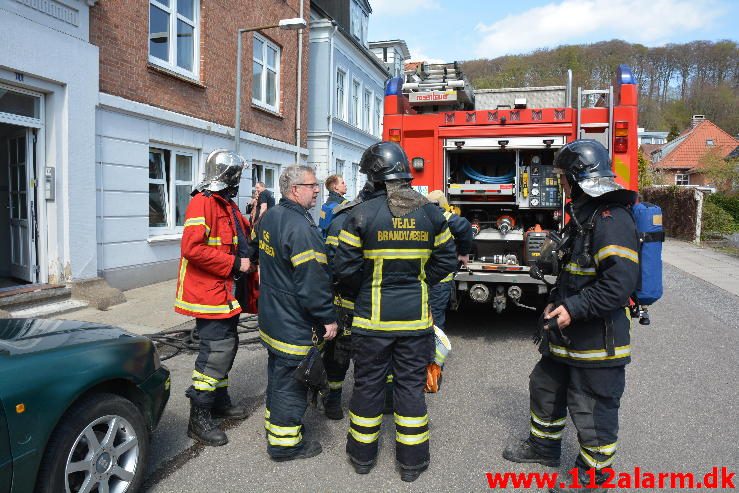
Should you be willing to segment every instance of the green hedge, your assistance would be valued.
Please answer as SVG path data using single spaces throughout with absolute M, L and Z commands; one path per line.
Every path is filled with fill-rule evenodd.
M 709 195 L 708 202 L 715 204 L 732 216 L 734 221 L 739 223 L 739 195 L 728 195 L 718 193 Z
M 705 238 L 713 236 L 721 236 L 725 234 L 730 234 L 739 231 L 739 227 L 729 212 L 723 209 L 711 201 L 707 201 L 704 205 L 702 213 L 702 223 L 701 236 Z
M 667 236 L 689 241 L 695 240 L 696 234 L 697 203 L 695 199 L 695 189 L 670 185 L 669 187 L 648 187 L 641 190 L 642 200 L 660 206 L 663 214 L 663 226 Z

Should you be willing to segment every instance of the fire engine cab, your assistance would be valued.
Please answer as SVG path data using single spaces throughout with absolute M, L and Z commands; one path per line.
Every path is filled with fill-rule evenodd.
M 529 276 L 530 267 L 535 263 L 548 230 L 561 228 L 564 223 L 564 200 L 558 176 L 554 173 L 553 160 L 558 148 L 578 138 L 597 139 L 609 149 L 618 182 L 627 189 L 638 190 L 637 133 L 637 88 L 629 67 L 621 64 L 616 71 L 614 85 L 606 89 L 572 91 L 572 72 L 568 71 L 565 86 L 473 90 L 456 62 L 447 64 L 419 64 L 416 71 L 388 81 L 385 92 L 383 139 L 400 143 L 408 155 L 414 174 L 412 185 L 423 194 L 436 189 L 444 191 L 451 207 L 472 224 L 475 239 L 469 267 L 457 273 L 454 279 L 457 294 L 454 309 L 466 298 L 478 303 L 490 304 L 500 314 L 509 303 L 527 308 L 540 303 L 547 291 L 546 284 Z

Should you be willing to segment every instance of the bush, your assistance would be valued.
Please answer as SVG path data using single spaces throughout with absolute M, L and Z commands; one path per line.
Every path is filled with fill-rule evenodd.
M 655 204 L 662 208 L 663 218 L 663 225 L 666 235 L 672 237 L 688 241 L 694 241 L 696 234 L 697 206 L 694 189 L 685 187 L 672 186 L 668 187 L 651 187 L 641 190 L 643 201 Z
M 707 201 L 704 205 L 702 213 L 702 237 L 721 236 L 739 231 L 739 226 L 734 220 L 732 216 L 726 211 L 711 201 Z
M 711 194 L 708 198 L 708 202 L 713 203 L 730 214 L 735 222 L 739 223 L 739 195 L 731 195 L 716 193 L 718 194 Z

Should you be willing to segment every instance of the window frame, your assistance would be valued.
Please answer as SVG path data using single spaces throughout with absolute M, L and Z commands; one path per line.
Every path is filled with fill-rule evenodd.
M 252 104 L 276 113 L 280 113 L 280 105 L 281 95 L 280 84 L 281 54 L 281 47 L 261 34 L 253 33 L 253 38 L 252 43 L 258 40 L 262 43 L 262 60 L 257 60 L 254 56 L 254 47 L 252 44 L 252 72 L 253 72 L 253 64 L 258 63 L 262 65 L 261 80 L 261 92 L 260 99 L 254 98 L 252 86 Z M 275 73 L 275 105 L 270 105 L 267 101 L 267 71 L 272 69 Z M 267 55 L 269 47 L 276 50 L 275 65 L 274 69 L 269 68 Z M 252 84 L 254 84 L 255 75 L 252 73 Z
M 195 187 L 197 179 L 199 175 L 199 151 L 195 149 L 191 149 L 167 145 L 156 142 L 149 142 L 149 155 L 154 151 L 159 151 L 164 155 L 164 151 L 168 151 L 170 155 L 170 160 L 168 164 L 163 156 L 164 166 L 162 179 L 148 177 L 148 185 L 155 184 L 165 185 L 166 218 L 167 226 L 148 226 L 149 233 L 149 237 L 176 234 L 182 234 L 184 227 L 184 221 L 181 226 L 176 225 L 176 186 L 189 185 L 191 190 Z M 189 156 L 191 160 L 191 176 L 189 181 L 183 180 L 178 180 L 176 174 L 176 156 Z M 173 174 L 173 179 L 168 179 L 168 174 Z M 147 219 L 150 220 L 150 214 L 147 214 Z
M 365 87 L 362 93 L 362 130 L 368 133 L 371 133 L 372 127 L 372 101 L 374 96 L 373 92 Z
M 265 187 L 265 189 L 271 191 L 276 202 L 281 198 L 279 186 L 280 165 L 275 163 L 263 162 L 258 162 L 254 161 L 252 169 L 252 190 L 255 185 L 259 181 L 263 182 L 267 185 L 265 177 L 265 170 L 269 169 L 273 171 L 273 187 Z
M 147 46 L 148 56 L 148 62 L 152 64 L 163 68 L 169 71 L 174 72 L 187 78 L 199 81 L 200 71 L 200 0 L 193 0 L 193 20 L 188 19 L 177 12 L 177 2 L 180 0 L 172 0 L 172 6 L 167 6 L 156 0 L 148 0 L 149 9 L 147 13 L 149 22 L 148 31 L 149 42 Z M 169 16 L 168 49 L 168 60 L 164 60 L 151 54 L 150 44 L 151 42 L 151 7 L 153 6 L 163 11 Z M 177 65 L 177 21 L 180 20 L 193 27 L 193 70 L 191 71 L 183 68 Z
M 676 173 L 675 176 L 675 185 L 680 186 L 685 186 L 690 185 L 690 175 L 687 173 Z M 682 183 L 683 180 L 686 183 Z
M 336 88 L 335 95 L 336 103 L 335 116 L 340 119 L 347 122 L 349 121 L 347 95 L 348 95 L 346 83 L 348 78 L 348 71 L 340 67 L 337 67 L 336 74 Z M 342 86 L 341 97 L 339 97 L 339 74 L 343 75 L 343 82 Z
M 374 135 L 378 137 L 382 137 L 382 126 L 383 104 L 383 99 L 375 94 L 374 103 L 374 115 L 375 119 L 373 127 Z
M 361 103 L 362 83 L 360 79 L 352 77 L 351 98 L 350 119 L 349 123 L 358 128 L 361 128 Z

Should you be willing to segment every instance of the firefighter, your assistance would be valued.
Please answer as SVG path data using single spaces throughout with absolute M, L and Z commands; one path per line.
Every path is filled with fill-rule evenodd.
M 599 142 L 592 140 L 577 140 L 563 147 L 555 158 L 554 167 L 563 176 L 562 187 L 571 201 L 568 205 L 570 220 L 564 229 L 557 250 L 565 255 L 560 260 L 562 267 L 541 320 L 549 325 L 543 333 L 539 349 L 542 356 L 530 375 L 530 433 L 527 439 L 508 445 L 502 457 L 515 462 L 534 463 L 555 467 L 560 463 L 561 442 L 568 409 L 578 433 L 579 454 L 575 462 L 582 485 L 590 483 L 586 471 L 593 467 L 598 485 L 604 481 L 603 469 L 612 465 L 618 445 L 618 411 L 625 384 L 625 366 L 631 360 L 629 298 L 637 287 L 639 276 L 638 239 L 635 223 L 628 208 L 637 196 L 615 183 L 608 151 Z M 608 491 L 583 487 L 576 492 Z
M 351 352 L 351 323 L 354 306 L 354 300 L 337 294 L 333 299 L 339 316 L 339 332 L 335 339 L 326 343 L 324 351 L 324 359 L 330 391 L 323 401 L 325 415 L 331 420 L 341 420 L 344 416 L 341 405 L 343 382 L 349 367 Z M 326 247 L 329 269 L 331 270 L 338 245 L 338 236 L 348 216 L 353 207 L 373 196 L 375 192 L 373 183 L 368 181 L 354 200 L 339 205 L 333 209 L 333 218 L 327 230 Z
M 342 176 L 338 175 L 330 175 L 325 181 L 325 186 L 329 193 L 328 199 L 321 208 L 318 226 L 322 233 L 325 239 L 334 214 L 334 209 L 338 206 L 349 202 L 344 196 L 347 191 L 347 186 Z
M 268 211 L 258 225 L 255 236 L 258 246 L 258 257 L 261 278 L 260 297 L 258 309 L 261 341 L 268 351 L 268 380 L 265 415 L 268 454 L 275 462 L 312 457 L 322 452 L 321 445 L 316 441 L 304 441 L 302 419 L 307 406 L 307 386 L 294 377 L 295 370 L 314 345 L 320 347 L 322 338 L 329 340 L 336 336 L 337 326 L 325 248 L 319 232 L 308 210 L 315 206 L 319 186 L 313 169 L 306 166 L 289 166 L 280 175 L 279 184 L 282 197 L 277 205 Z
M 208 156 L 205 166 L 205 178 L 192 193 L 192 199 L 186 209 L 175 304 L 175 311 L 181 314 L 195 317 L 200 340 L 200 347 L 192 377 L 192 384 L 185 393 L 191 402 L 188 436 L 207 445 L 218 446 L 228 443 L 227 436 L 214 422 L 213 417 L 243 419 L 249 416 L 246 408 L 233 404 L 228 392 L 228 377 L 238 348 L 237 325 L 241 308 L 235 296 L 234 277 L 239 278 L 250 268 L 250 261 L 244 249 L 240 252 L 239 246 L 247 246 L 249 227 L 232 198 L 236 196 L 245 161 L 238 155 L 228 150 L 215 150 Z
M 469 260 L 469 255 L 472 248 L 473 234 L 470 222 L 465 218 L 451 211 L 444 193 L 439 190 L 434 190 L 428 194 L 427 198 L 439 206 L 448 222 L 449 228 L 454 238 L 459 263 L 466 267 Z M 443 331 L 445 330 L 446 312 L 452 296 L 454 273 L 451 273 L 430 289 L 430 302 L 434 325 Z
M 338 237 L 339 242 L 334 263 L 334 275 L 339 292 L 356 300 L 352 326 L 352 358 L 354 362 L 354 387 L 350 407 L 350 426 L 346 450 L 356 472 L 367 474 L 376 463 L 378 440 L 383 411 L 386 377 L 391 370 L 394 377 L 394 416 L 396 427 L 396 456 L 403 481 L 414 481 L 428 466 L 430 460 L 428 418 L 423 390 L 426 377 L 426 367 L 434 353 L 434 337 L 428 303 L 428 288 L 456 269 L 456 256 L 453 240 L 446 221 L 438 208 L 410 187 L 411 174 L 406 154 L 397 143 L 383 142 L 370 146 L 361 157 L 360 168 L 379 192 L 372 198 L 354 207 Z

